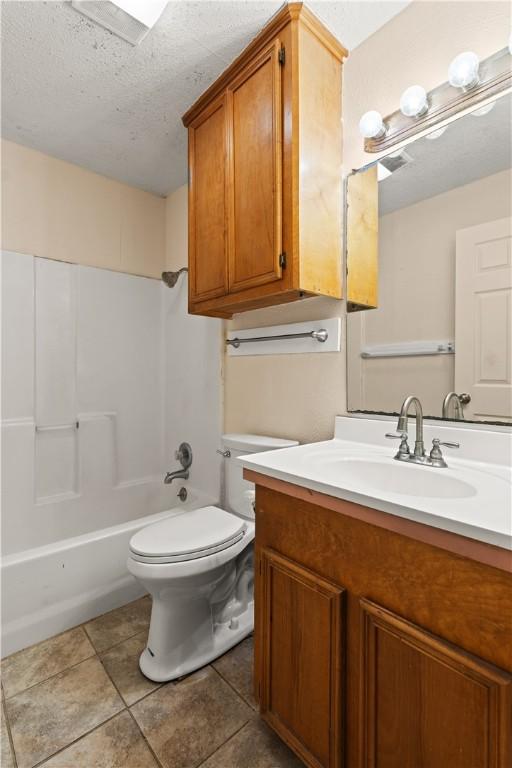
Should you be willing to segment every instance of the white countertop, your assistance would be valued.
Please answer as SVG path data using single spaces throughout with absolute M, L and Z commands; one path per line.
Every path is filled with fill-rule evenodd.
M 325 494 L 507 549 L 512 551 L 512 431 L 472 428 L 469 424 L 459 428 L 453 424 L 424 424 L 425 447 L 428 453 L 433 436 L 460 443 L 460 450 L 442 449 L 449 468 L 437 468 L 397 462 L 393 457 L 398 448 L 398 442 L 385 439 L 385 431 L 394 431 L 395 422 L 337 416 L 334 439 L 328 441 L 244 456 L 238 459 L 246 469 Z M 411 450 L 414 443 L 413 418 L 409 428 Z

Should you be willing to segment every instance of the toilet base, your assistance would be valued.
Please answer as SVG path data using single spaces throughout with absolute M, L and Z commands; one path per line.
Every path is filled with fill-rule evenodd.
M 218 658 L 240 642 L 246 637 L 252 633 L 254 626 L 254 603 L 252 599 L 244 612 L 238 615 L 228 623 L 215 626 L 210 643 L 199 651 L 182 660 L 178 665 L 169 666 L 159 659 L 146 647 L 140 656 L 139 665 L 142 672 L 146 677 L 155 682 L 167 682 L 184 676 L 202 667 Z

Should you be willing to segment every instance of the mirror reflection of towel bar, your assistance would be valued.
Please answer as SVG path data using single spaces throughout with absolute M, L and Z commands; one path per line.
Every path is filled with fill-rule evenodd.
M 435 342 L 405 342 L 401 344 L 377 345 L 370 347 L 363 347 L 360 356 L 364 359 L 390 357 L 404 357 L 442 355 L 455 353 L 455 342 L 447 341 Z
M 278 340 L 298 339 L 305 338 L 311 338 L 324 343 L 328 338 L 328 331 L 325 329 L 314 330 L 314 331 L 291 334 L 284 334 L 272 336 L 251 337 L 245 338 L 240 338 L 236 337 L 231 339 L 226 339 L 226 345 L 237 348 L 242 344 L 247 343 L 262 342 Z
M 79 429 L 79 421 L 72 422 L 74 423 L 51 425 L 35 425 L 35 431 L 39 432 L 46 431 L 53 431 L 71 429 Z

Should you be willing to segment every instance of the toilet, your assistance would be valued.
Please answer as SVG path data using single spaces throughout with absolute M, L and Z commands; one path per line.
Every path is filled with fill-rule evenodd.
M 227 434 L 222 438 L 225 460 L 225 508 L 208 506 L 174 515 L 139 531 L 132 537 L 127 565 L 129 572 L 142 583 L 152 597 L 152 611 L 147 645 L 140 657 L 140 669 L 151 681 L 162 682 L 178 678 L 203 666 L 221 655 L 253 631 L 254 619 L 253 587 L 254 485 L 244 480 L 242 466 L 235 460 L 239 456 L 298 445 L 296 441 L 246 434 Z

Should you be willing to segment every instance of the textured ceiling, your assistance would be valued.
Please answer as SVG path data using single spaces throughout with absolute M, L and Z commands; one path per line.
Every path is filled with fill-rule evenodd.
M 412 161 L 393 172 L 390 176 L 379 183 L 379 214 L 383 215 L 506 169 L 510 169 L 512 165 L 512 147 L 510 129 L 512 122 L 512 96 L 508 95 L 497 100 L 494 107 L 488 114 L 480 116 L 468 114 L 451 123 L 443 134 L 434 140 L 422 138 L 405 147 L 405 151 Z
M 156 26 L 136 49 L 90 21 L 75 11 L 68 2 L 55 2 L 3 0 L 2 5 L 2 135 L 6 138 L 163 196 L 186 182 L 186 132 L 181 123 L 181 115 L 240 52 L 280 6 L 281 2 L 248 0 L 217 2 L 190 2 L 186 0 L 170 2 Z M 347 0 L 343 2 L 310 2 L 310 6 L 350 51 L 406 6 L 410 0 L 395 2 Z

